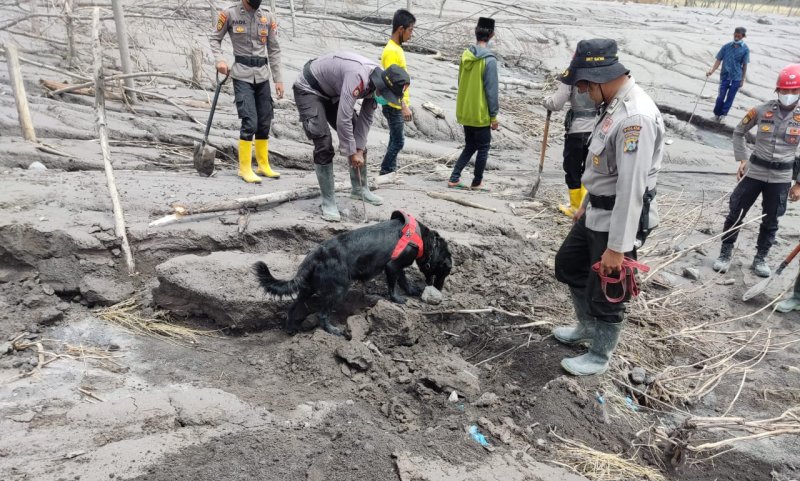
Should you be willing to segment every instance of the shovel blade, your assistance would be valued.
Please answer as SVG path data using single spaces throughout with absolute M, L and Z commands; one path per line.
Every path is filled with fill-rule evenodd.
M 214 148 L 209 146 L 204 143 L 195 142 L 193 160 L 194 166 L 198 173 L 203 176 L 210 176 L 214 171 L 215 165 L 214 167 L 216 151 Z
M 761 281 L 749 289 L 742 297 L 742 301 L 747 301 L 760 294 L 765 291 L 774 279 L 775 277 L 774 275 L 770 277 Z

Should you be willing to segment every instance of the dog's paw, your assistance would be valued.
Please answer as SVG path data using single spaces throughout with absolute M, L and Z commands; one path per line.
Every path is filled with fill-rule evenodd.
M 406 303 L 406 299 L 404 297 L 397 295 L 392 295 L 391 297 L 390 295 L 390 300 L 393 302 L 401 305 Z
M 417 297 L 421 296 L 421 295 L 423 291 L 424 290 L 416 286 L 409 286 L 409 288 L 407 291 L 408 296 Z
M 344 337 L 348 340 L 351 339 L 350 335 L 343 330 L 328 323 L 323 326 L 324 330 L 329 333 L 340 337 Z

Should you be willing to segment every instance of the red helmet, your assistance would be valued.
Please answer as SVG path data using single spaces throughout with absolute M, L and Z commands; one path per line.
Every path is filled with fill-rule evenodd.
M 781 89 L 795 89 L 800 88 L 800 64 L 791 64 L 782 69 L 778 77 L 776 88 Z

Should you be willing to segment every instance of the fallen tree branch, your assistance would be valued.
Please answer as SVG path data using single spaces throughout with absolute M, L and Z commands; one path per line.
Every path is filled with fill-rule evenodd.
M 428 196 L 433 198 L 445 200 L 449 201 L 465 206 L 480 209 L 491 211 L 496 213 L 497 209 L 489 207 L 456 197 L 452 195 L 443 193 L 435 192 L 427 192 Z
M 527 318 L 531 317 L 525 314 L 507 311 L 498 308 L 490 307 L 491 308 L 470 309 L 435 311 L 421 313 L 424 315 L 434 315 L 457 314 L 468 314 L 491 313 L 497 313 L 507 315 L 511 317 L 522 317 Z
M 200 125 L 205 125 L 196 119 L 184 109 L 176 103 L 176 102 L 165 96 L 151 92 L 146 91 L 122 86 L 123 89 L 139 94 L 141 96 L 147 96 L 162 100 L 167 103 L 178 109 L 185 115 L 193 122 Z
M 180 81 L 189 85 L 192 85 L 192 81 L 176 75 L 166 72 L 135 72 L 137 73 L 125 74 L 120 74 L 109 76 L 104 78 L 106 82 L 125 79 L 143 77 L 155 77 L 168 78 Z M 94 85 L 93 80 L 79 84 L 63 84 L 63 87 L 51 92 L 51 95 L 57 95 L 91 87 Z
M 319 195 L 320 191 L 316 184 L 291 191 L 281 191 L 256 196 L 195 205 L 176 204 L 172 206 L 174 212 L 150 223 L 150 227 L 170 224 L 189 216 L 198 214 L 220 212 L 250 208 L 272 204 L 278 204 L 301 199 L 313 198 Z M 376 177 L 373 182 L 374 186 L 397 183 L 397 175 L 394 173 Z M 335 190 L 340 191 L 352 188 L 349 181 L 335 183 Z
M 30 60 L 24 57 L 19 56 L 19 62 L 35 66 L 46 69 L 84 81 L 88 81 L 90 79 L 87 76 L 52 66 L 38 62 Z M 0 46 L 0 51 L 5 52 L 5 47 Z

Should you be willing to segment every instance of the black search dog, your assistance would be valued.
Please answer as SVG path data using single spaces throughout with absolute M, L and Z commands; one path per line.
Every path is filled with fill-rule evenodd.
M 441 290 L 452 267 L 452 258 L 446 242 L 436 231 L 428 228 L 409 215 L 395 210 L 389 220 L 343 233 L 322 243 L 302 261 L 294 278 L 290 280 L 275 279 L 264 262 L 254 263 L 253 269 L 266 293 L 279 298 L 291 297 L 295 300 L 289 308 L 284 327 L 291 335 L 297 332 L 303 319 L 299 306 L 316 293 L 323 302 L 318 317 L 321 325 L 329 333 L 342 336 L 344 332 L 330 323 L 331 310 L 345 297 L 353 281 L 368 281 L 383 271 L 386 275 L 389 297 L 395 303 L 402 304 L 407 301 L 396 291 L 396 284 L 408 295 L 419 296 L 422 290 L 407 279 L 404 270 L 416 260 L 418 267 L 425 277 L 426 284 Z M 421 240 L 422 246 L 415 245 Z

